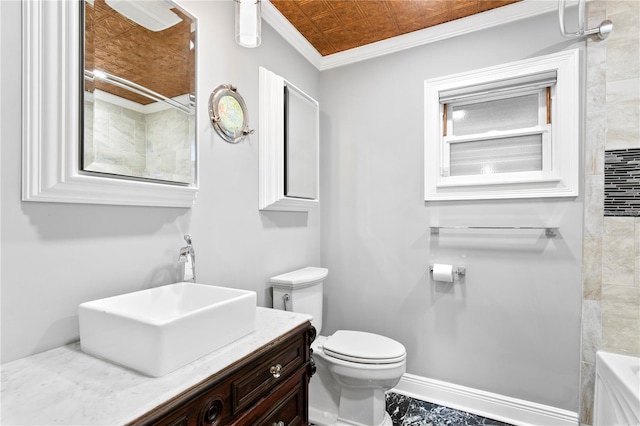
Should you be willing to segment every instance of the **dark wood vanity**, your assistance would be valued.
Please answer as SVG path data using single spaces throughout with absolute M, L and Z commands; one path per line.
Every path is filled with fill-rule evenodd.
M 202 426 L 238 425 L 293 426 L 308 424 L 308 382 L 313 372 L 313 366 L 310 357 L 310 345 L 317 333 L 311 324 L 307 322 L 295 328 L 220 371 L 188 389 L 128 424 L 131 425 Z

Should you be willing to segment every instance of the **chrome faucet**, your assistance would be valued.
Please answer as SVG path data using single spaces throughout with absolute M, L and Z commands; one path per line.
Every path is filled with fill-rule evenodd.
M 188 234 L 183 237 L 187 243 L 187 246 L 181 248 L 179 252 L 179 257 L 178 259 L 179 263 L 184 263 L 184 272 L 183 281 L 196 282 L 195 255 L 195 251 L 193 247 L 192 242 L 191 236 Z

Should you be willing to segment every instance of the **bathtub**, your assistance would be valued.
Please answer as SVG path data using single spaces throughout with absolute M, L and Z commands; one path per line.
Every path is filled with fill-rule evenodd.
M 640 358 L 598 351 L 596 358 L 596 375 L 593 426 L 640 426 Z

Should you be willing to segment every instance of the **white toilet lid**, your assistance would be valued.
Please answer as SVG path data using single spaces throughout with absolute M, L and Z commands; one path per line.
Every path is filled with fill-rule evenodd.
M 339 330 L 327 338 L 323 345 L 325 354 L 340 359 L 352 362 L 368 364 L 388 364 L 403 361 L 406 357 L 406 351 L 403 345 L 396 341 L 387 337 L 365 332 L 345 330 Z

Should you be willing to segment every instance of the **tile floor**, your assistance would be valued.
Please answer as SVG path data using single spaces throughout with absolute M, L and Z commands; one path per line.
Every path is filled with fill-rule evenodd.
M 386 396 L 386 404 L 387 410 L 393 422 L 393 426 L 513 426 L 509 424 L 494 420 L 423 401 L 417 400 L 404 395 L 388 392 Z

